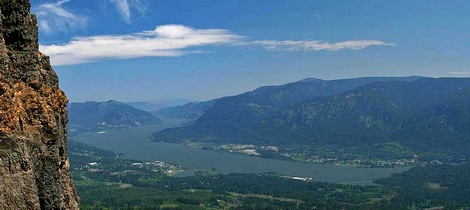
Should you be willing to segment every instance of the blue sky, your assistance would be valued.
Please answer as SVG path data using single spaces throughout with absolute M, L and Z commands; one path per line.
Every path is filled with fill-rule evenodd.
M 435 77 L 470 77 L 470 1 L 464 0 L 443 1 L 425 0 L 418 1 L 400 0 L 378 1 L 292 0 L 73 0 L 32 0 L 32 11 L 38 15 L 41 51 L 49 55 L 60 78 L 60 85 L 71 101 L 105 100 L 136 101 L 156 101 L 168 98 L 183 98 L 193 100 L 205 100 L 245 92 L 261 86 L 283 84 L 309 77 L 332 79 L 368 76 L 400 76 L 417 75 Z

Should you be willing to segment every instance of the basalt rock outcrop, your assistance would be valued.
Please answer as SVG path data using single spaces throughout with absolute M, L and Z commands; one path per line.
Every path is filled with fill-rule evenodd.
M 66 97 L 63 92 L 59 89 L 57 76 L 50 64 L 48 57 L 38 51 L 38 31 L 36 17 L 30 13 L 30 0 L 0 0 L 0 160 L 0 209 L 78 209 L 78 198 L 69 173 L 66 126 L 67 122 Z

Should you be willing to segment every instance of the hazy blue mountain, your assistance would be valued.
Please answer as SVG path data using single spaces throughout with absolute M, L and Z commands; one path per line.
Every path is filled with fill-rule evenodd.
M 469 152 L 470 130 L 470 79 L 443 78 L 437 79 L 413 77 L 409 78 L 364 78 L 327 81 L 311 79 L 289 84 L 283 86 L 263 87 L 251 92 L 232 97 L 228 97 L 218 101 L 199 118 L 194 125 L 181 128 L 168 129 L 153 135 L 155 141 L 180 141 L 184 139 L 224 143 L 247 143 L 263 145 L 283 145 L 298 144 L 317 145 L 354 146 L 395 141 L 419 151 L 436 150 L 457 155 L 467 156 Z
M 195 120 L 196 120 L 204 114 L 206 110 L 213 106 L 213 105 L 217 99 L 201 102 L 191 102 L 180 106 L 170 107 L 165 108 L 155 111 L 151 112 L 153 115 L 158 116 L 170 118 L 180 119 L 184 119 L 185 121 L 184 123 L 190 124 L 195 122 Z
M 274 116 L 281 110 L 293 104 L 313 98 L 338 94 L 375 81 L 415 80 L 420 77 L 387 78 L 377 77 L 369 77 L 367 78 L 361 78 L 329 81 L 311 78 L 288 84 L 279 86 L 271 86 L 261 87 L 253 91 L 230 97 L 226 97 L 216 101 L 214 105 L 207 110 L 204 115 L 197 120 L 197 126 L 205 127 L 208 126 L 223 126 L 222 130 L 229 129 L 233 127 L 248 129 L 252 126 L 258 124 L 263 120 L 267 119 Z M 234 123 L 237 125 L 232 125 Z
M 168 105 L 163 104 L 155 102 L 146 102 L 141 101 L 137 102 L 122 102 L 133 107 L 139 109 L 149 112 L 157 110 L 168 107 Z
M 183 105 L 187 103 L 191 103 L 192 101 L 187 99 L 183 99 L 177 98 L 173 99 L 167 98 L 169 99 L 162 99 L 155 101 L 142 101 L 126 102 L 122 102 L 124 103 L 131 106 L 135 107 L 135 108 L 150 112 L 153 111 L 159 110 L 165 108 L 179 106 Z
M 141 110 L 120 102 L 111 100 L 111 101 L 102 102 L 68 103 L 69 123 L 69 128 L 72 133 L 93 132 L 104 130 L 111 128 L 126 127 L 136 127 L 161 123 L 160 119 L 145 111 Z
M 467 141 L 470 133 L 470 115 L 468 110 L 470 103 L 470 79 L 423 79 L 413 82 L 375 82 L 341 94 L 322 98 L 317 98 L 290 106 L 278 113 L 276 117 L 263 121 L 259 126 L 263 128 L 276 127 L 276 136 L 293 137 L 301 142 L 310 142 L 314 140 L 321 142 L 342 145 L 352 145 L 391 141 L 398 141 L 405 145 L 418 149 L 445 148 L 455 148 Z
M 236 141 L 243 139 L 250 140 L 246 138 L 245 134 L 264 120 L 274 116 L 284 108 L 296 103 L 317 97 L 333 95 L 338 94 L 375 81 L 410 81 L 419 79 L 422 77 L 401 77 L 397 78 L 393 77 L 389 78 L 385 77 L 369 77 L 365 78 L 360 78 L 328 81 L 312 78 L 308 78 L 300 81 L 279 86 L 269 86 L 261 87 L 253 91 L 234 96 L 222 98 L 211 102 L 214 104 L 205 111 L 203 116 L 198 116 L 195 126 L 180 128 L 170 129 L 154 136 L 157 139 L 168 141 L 175 135 L 178 136 L 188 131 L 192 131 L 199 130 L 195 133 L 201 134 L 205 132 L 214 133 L 219 133 L 223 132 L 228 134 L 225 138 L 232 138 Z M 199 104 L 194 105 L 190 104 L 179 108 L 162 110 L 166 116 L 179 117 L 183 118 L 188 117 L 188 113 L 194 113 L 186 111 L 198 106 Z M 179 137 L 173 140 L 180 140 Z M 242 130 L 244 132 L 237 132 Z

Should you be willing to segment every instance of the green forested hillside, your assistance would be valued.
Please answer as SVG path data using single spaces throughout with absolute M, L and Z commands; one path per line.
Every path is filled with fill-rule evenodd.
M 409 203 L 413 202 L 417 205 L 425 206 L 436 205 L 445 205 L 449 206 L 457 204 L 470 203 L 470 163 L 466 163 L 459 165 L 431 165 L 423 167 L 416 167 L 400 174 L 395 174 L 390 177 L 377 180 L 376 183 L 377 183 L 394 190 L 396 194 L 391 202 L 398 203 Z
M 73 134 L 87 132 L 93 132 L 105 130 L 110 128 L 129 127 L 136 127 L 161 123 L 161 120 L 149 113 L 117 101 L 109 101 L 105 102 L 96 102 L 74 103 L 68 104 L 69 125 L 69 130 L 73 136 Z
M 272 92 L 273 87 L 267 88 L 218 101 L 192 126 L 165 130 L 153 135 L 155 141 L 174 141 L 191 140 L 227 144 L 225 143 L 267 145 L 309 145 L 313 147 L 331 146 L 337 148 L 361 147 L 368 148 L 373 145 L 396 142 L 425 158 L 446 160 L 467 158 L 470 154 L 470 113 L 468 109 L 470 102 L 470 79 L 444 78 L 435 79 L 424 78 L 419 80 L 403 81 L 381 81 L 371 82 L 349 90 L 344 86 L 337 87 L 341 82 L 336 81 L 336 88 L 328 89 L 324 81 L 312 81 L 321 84 L 311 89 L 303 89 L 317 92 L 317 94 L 310 94 L 310 98 L 296 102 L 295 98 L 301 100 L 297 91 L 281 91 L 276 93 L 286 93 L 280 98 L 294 98 L 290 104 L 273 98 L 273 94 L 259 95 L 250 100 L 250 94 Z
M 161 116 L 169 118 L 181 119 L 185 120 L 185 123 L 189 123 L 190 124 L 192 123 L 204 114 L 206 110 L 210 108 L 217 100 L 218 99 L 213 99 L 215 100 L 211 100 L 202 102 L 191 102 L 180 106 L 164 108 L 156 111 L 154 111 L 150 112 L 156 116 Z
M 205 112 L 197 121 L 194 128 L 202 128 L 218 126 L 221 130 L 231 131 L 235 132 L 248 130 L 252 129 L 252 126 L 260 123 L 264 120 L 275 116 L 278 112 L 287 107 L 300 102 L 314 98 L 339 94 L 344 92 L 375 81 L 415 80 L 419 77 L 390 78 L 374 77 L 368 77 L 366 78 L 335 80 L 329 81 L 311 78 L 280 86 L 268 86 L 259 88 L 253 91 L 230 97 L 226 97 L 216 101 L 214 105 Z

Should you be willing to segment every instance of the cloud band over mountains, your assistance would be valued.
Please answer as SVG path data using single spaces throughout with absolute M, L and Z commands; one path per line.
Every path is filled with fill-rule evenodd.
M 142 57 L 174 57 L 192 53 L 197 53 L 204 50 L 196 48 L 208 47 L 218 45 L 241 47 L 248 45 L 253 46 L 259 46 L 267 50 L 288 51 L 316 51 L 361 50 L 373 46 L 395 46 L 395 44 L 376 40 L 358 40 L 333 43 L 312 40 L 300 41 L 285 40 L 281 41 L 273 40 L 262 40 L 248 41 L 242 36 L 223 29 L 196 29 L 181 25 L 158 25 L 155 30 L 125 35 L 114 35 L 83 37 L 78 37 L 65 44 L 41 45 L 40 50 L 51 57 L 51 61 L 53 65 L 71 65 L 92 62 L 107 59 L 124 59 Z

